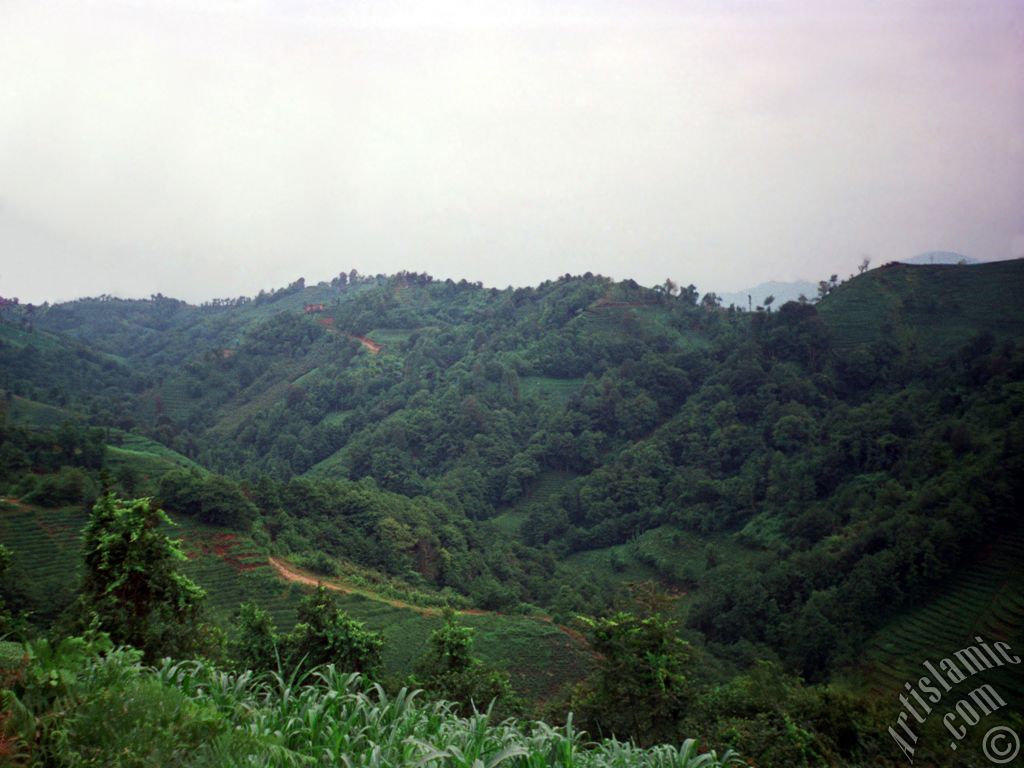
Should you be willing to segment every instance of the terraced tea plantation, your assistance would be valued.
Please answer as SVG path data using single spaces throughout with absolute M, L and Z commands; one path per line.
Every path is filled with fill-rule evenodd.
M 723 533 L 702 536 L 670 524 L 666 524 L 646 531 L 625 544 L 573 553 L 565 559 L 574 570 L 587 573 L 591 582 L 607 592 L 641 582 L 656 582 L 669 598 L 669 611 L 676 620 L 684 622 L 695 595 L 699 594 L 698 584 L 708 569 L 721 562 L 740 563 L 753 570 L 770 557 L 766 552 L 742 545 L 733 534 Z
M 35 614 L 46 620 L 53 620 L 72 602 L 79 578 L 81 555 L 81 532 L 88 520 L 83 508 L 44 509 L 5 500 L 0 503 L 0 541 L 11 550 L 13 570 L 26 577 L 19 582 L 32 585 L 27 597 Z M 227 621 L 242 601 L 253 600 L 271 612 L 278 624 L 287 629 L 294 623 L 296 607 L 302 593 L 298 588 L 280 581 L 269 566 L 265 556 L 233 536 L 184 519 L 172 534 L 182 540 L 189 558 L 185 572 L 208 591 L 208 606 L 215 619 Z
M 1003 641 L 1008 643 L 1017 655 L 1024 655 L 1024 593 L 1020 590 L 1024 580 L 1024 534 L 1017 532 L 1006 536 L 992 546 L 984 558 L 952 579 L 949 588 L 943 596 L 927 605 L 902 615 L 891 622 L 871 640 L 864 655 L 864 663 L 859 671 L 861 679 L 874 693 L 894 700 L 907 681 L 915 681 L 923 674 L 921 665 L 926 659 L 935 664 L 962 648 L 976 644 L 974 638 L 979 635 L 988 643 Z M 1019 666 L 1006 666 L 984 672 L 983 681 L 992 683 L 1007 700 L 1019 707 L 1024 703 L 1024 670 Z
M 531 700 L 544 701 L 553 697 L 566 685 L 581 681 L 591 669 L 593 662 L 580 640 L 551 622 L 537 618 L 473 612 L 461 615 L 460 621 L 476 629 L 474 653 L 487 663 L 509 672 L 513 688 Z M 368 628 L 381 632 L 384 638 L 383 660 L 386 674 L 395 678 L 403 678 L 412 673 L 415 660 L 426 651 L 431 633 L 443 625 L 440 610 L 403 608 L 358 594 L 336 594 L 337 601 L 349 615 L 366 623 Z
M 553 503 L 564 486 L 577 476 L 572 473 L 554 470 L 544 470 L 531 483 L 524 496 L 510 507 L 490 520 L 491 525 L 503 533 L 514 538 L 520 538 L 522 525 L 528 517 L 530 507 L 537 504 L 548 505 Z
M 270 612 L 279 631 L 288 632 L 294 624 L 299 601 L 313 589 L 308 585 L 283 581 L 270 566 L 266 555 L 243 537 L 182 518 L 176 533 L 182 540 L 189 559 L 185 571 L 208 592 L 207 604 L 213 618 L 226 624 L 242 602 L 251 601 Z M 491 663 L 508 667 L 518 688 L 533 694 L 544 691 L 552 685 L 550 677 L 541 673 L 530 662 L 536 655 L 557 657 L 567 674 L 554 676 L 559 683 L 577 673 L 586 662 L 584 656 L 565 634 L 549 624 L 524 618 L 468 615 L 464 617 L 466 623 L 479 627 L 476 651 Z M 403 677 L 411 674 L 414 662 L 426 650 L 430 633 L 442 624 L 438 609 L 394 606 L 386 599 L 348 591 L 342 582 L 334 593 L 335 601 L 349 614 L 385 636 L 384 665 L 388 676 Z M 523 641 L 517 648 L 516 637 Z
M 998 338 L 1019 337 L 1024 329 L 1024 312 L 1019 297 L 1024 290 L 1019 264 L 1009 261 L 962 266 L 956 265 L 892 265 L 871 271 L 829 296 L 819 304 L 820 314 L 832 333 L 835 346 L 841 350 L 872 342 L 899 332 L 912 337 L 915 346 L 929 356 L 944 357 L 985 329 Z M 916 329 L 928 329 L 925 334 Z
M 169 471 L 181 468 L 190 469 L 205 474 L 206 470 L 188 458 L 148 438 L 119 430 L 110 430 L 107 443 L 106 468 L 115 478 L 124 469 L 130 469 L 143 484 L 142 488 L 154 488 L 161 477 Z
M 42 403 L 16 395 L 11 398 L 7 408 L 7 419 L 14 425 L 34 427 L 56 427 L 67 421 L 75 421 L 81 417 L 63 408 Z
M 294 625 L 299 601 L 312 587 L 283 581 L 269 564 L 267 556 L 245 537 L 201 524 L 187 518 L 178 518 L 172 536 L 181 539 L 188 559 L 184 571 L 208 592 L 207 607 L 212 618 L 227 627 L 241 602 L 252 601 L 271 613 L 279 631 L 286 632 Z M 33 589 L 27 596 L 39 618 L 53 621 L 74 599 L 81 557 L 81 532 L 88 519 L 83 508 L 44 509 L 5 499 L 0 502 L 0 539 L 12 552 L 12 566 Z M 555 695 L 564 685 L 578 681 L 589 671 L 592 660 L 579 640 L 552 623 L 537 618 L 471 613 L 463 616 L 463 621 L 477 630 L 475 652 L 488 663 L 509 670 L 515 689 L 534 700 L 545 700 Z M 342 609 L 385 636 L 384 658 L 386 674 L 397 679 L 411 674 L 415 660 L 426 650 L 431 632 L 442 624 L 439 610 L 401 607 L 362 594 L 334 593 Z
M 26 592 L 25 598 L 38 618 L 51 622 L 74 600 L 74 591 L 78 582 L 78 568 L 81 557 L 80 533 L 86 522 L 86 515 L 84 509 L 73 507 L 54 510 L 33 507 L 8 499 L 2 499 L 0 503 L 0 541 L 11 551 L 11 570 Z
M 214 619 L 227 624 L 242 602 L 254 602 L 269 612 L 280 630 L 287 631 L 294 625 L 298 603 L 304 593 L 299 587 L 281 581 L 268 563 L 266 554 L 256 549 L 251 541 L 232 533 L 202 525 L 187 519 L 180 519 L 176 535 L 182 539 L 185 552 L 190 557 L 185 569 L 187 574 L 208 592 L 207 606 Z

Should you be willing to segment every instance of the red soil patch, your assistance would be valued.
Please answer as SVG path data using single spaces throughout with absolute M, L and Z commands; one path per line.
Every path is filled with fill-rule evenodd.
M 381 353 L 383 346 L 363 336 L 354 335 L 350 335 L 349 338 L 359 341 L 370 353 L 375 355 Z
M 235 552 L 239 544 L 236 535 L 228 533 L 215 534 L 207 539 L 193 539 L 189 542 L 194 547 L 187 552 L 189 559 L 212 555 L 222 560 L 237 572 L 251 571 L 263 566 L 262 556 L 256 553 L 243 551 Z
M 379 354 L 383 349 L 383 345 L 379 344 L 364 336 L 348 334 L 347 338 L 357 341 L 372 354 Z M 334 318 L 328 317 L 318 318 L 318 322 L 324 326 L 327 330 L 337 334 L 343 333 L 334 327 Z

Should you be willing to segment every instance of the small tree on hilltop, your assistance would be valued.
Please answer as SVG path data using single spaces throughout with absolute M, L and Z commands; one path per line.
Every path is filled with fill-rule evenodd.
M 199 649 L 206 634 L 202 624 L 202 608 L 205 592 L 180 571 L 180 563 L 186 559 L 178 542 L 169 538 L 162 528 L 173 524 L 163 510 L 151 505 L 149 499 L 121 500 L 108 492 L 96 502 L 84 532 L 85 570 L 81 593 L 86 609 L 95 614 L 103 631 L 108 632 L 115 643 L 130 645 L 143 650 L 147 660 L 152 661 L 166 655 L 181 656 L 190 654 Z

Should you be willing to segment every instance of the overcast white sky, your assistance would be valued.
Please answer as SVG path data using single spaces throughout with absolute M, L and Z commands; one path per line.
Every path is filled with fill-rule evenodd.
M 833 2 L 705 1 L 621 2 L 370 0 L 0 0 L 0 294 L 37 302 L 104 293 L 141 297 L 156 292 L 194 300 L 254 293 L 304 276 L 311 283 L 353 268 L 368 274 L 406 269 L 502 286 L 591 271 L 651 284 L 668 277 L 707 290 L 733 290 L 771 279 L 813 279 L 852 271 L 864 255 L 878 263 L 941 248 L 988 260 L 1024 255 L 1024 4 L 1013 0 Z

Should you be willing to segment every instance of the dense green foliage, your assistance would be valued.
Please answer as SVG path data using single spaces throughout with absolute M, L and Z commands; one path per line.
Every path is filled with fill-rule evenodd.
M 130 645 L 143 651 L 146 658 L 152 660 L 168 655 L 182 657 L 203 649 L 202 606 L 205 592 L 180 571 L 180 562 L 186 559 L 178 543 L 169 538 L 162 527 L 172 524 L 166 514 L 145 499 L 122 501 L 107 493 L 94 506 L 84 533 L 85 568 L 81 594 L 83 611 L 95 617 L 99 625 L 118 645 Z
M 422 685 L 433 696 L 453 703 L 459 713 L 465 715 L 491 707 L 493 712 L 500 716 L 514 714 L 519 707 L 507 673 L 488 667 L 473 655 L 474 629 L 459 622 L 451 608 L 444 613 L 444 624 L 431 634 L 428 649 L 416 663 L 414 670 L 414 682 Z
M 67 638 L 56 646 L 44 640 L 26 646 L 26 663 L 15 670 L 14 681 L 2 695 L 7 717 L 2 748 L 13 758 L 47 766 L 206 766 L 218 768 L 241 766 L 363 765 L 368 766 L 485 766 L 514 768 L 538 766 L 594 767 L 612 766 L 710 768 L 743 763 L 728 752 L 720 758 L 713 752 L 698 754 L 694 741 L 644 750 L 615 740 L 590 744 L 571 724 L 558 730 L 542 723 L 489 723 L 487 713 L 459 718 L 445 702 L 421 703 L 419 692 L 402 689 L 392 695 L 358 675 L 327 665 L 294 679 L 275 674 L 227 673 L 200 662 L 165 662 L 154 668 L 140 665 L 140 654 L 130 649 L 114 649 L 106 635 Z
M 600 669 L 591 690 L 582 694 L 574 707 L 596 732 L 612 735 L 629 735 L 645 744 L 673 740 L 681 720 L 691 702 L 692 694 L 686 675 L 690 653 L 669 622 L 657 614 L 642 618 L 622 611 L 603 618 L 586 621 L 593 638 L 592 647 L 601 657 Z
M 13 628 L 13 623 L 11 613 L 4 600 L 0 596 L 0 638 L 6 637 Z M 8 549 L 0 543 L 0 584 L 4 581 L 10 566 L 10 554 Z
M 751 742 L 807 731 L 806 762 L 833 762 L 861 750 L 817 715 L 820 693 L 793 683 L 784 710 L 757 722 L 738 703 L 761 686 L 754 662 L 768 659 L 772 676 L 821 682 L 859 662 L 872 633 L 909 608 L 932 600 L 1019 520 L 1024 491 L 1024 263 L 974 266 L 888 266 L 823 288 L 821 300 L 746 313 L 668 282 L 654 290 L 589 274 L 506 291 L 410 273 L 366 278 L 350 273 L 313 287 L 300 280 L 280 291 L 196 307 L 159 296 L 143 301 L 92 299 L 7 313 L 0 336 L 4 420 L 0 427 L 0 494 L 32 505 L 89 507 L 111 487 L 128 496 L 150 495 L 176 517 L 234 530 L 264 552 L 415 606 L 460 605 L 507 613 L 595 616 L 591 643 L 609 664 L 578 691 L 574 701 L 591 730 L 651 740 L 675 737 L 709 701 L 706 683 L 726 684 L 719 701 Z M 293 630 L 280 636 L 255 605 L 244 609 L 227 648 L 237 665 L 265 669 L 306 656 L 310 665 L 343 658 L 343 648 L 362 647 L 351 668 L 377 670 L 373 641 L 322 592 Z M 466 629 L 448 621 L 437 636 L 418 681 L 460 701 L 477 701 L 480 669 L 466 660 Z M 668 620 L 638 611 L 625 586 L 635 578 L 654 578 L 667 593 L 687 593 L 673 606 L 686 647 Z M 4 584 L 3 593 L 16 608 L 32 605 L 31 586 Z M 601 703 L 617 697 L 632 701 L 624 720 Z M 707 660 L 709 672 L 694 674 L 688 652 Z M 1006 620 L 1007 637 L 1021 637 L 1021 621 Z
M 341 669 L 376 675 L 380 673 L 382 641 L 379 634 L 366 631 L 361 623 L 350 618 L 335 604 L 333 596 L 322 585 L 300 605 L 297 624 L 284 643 L 290 657 L 300 668 L 310 668 L 329 663 L 337 664 Z

